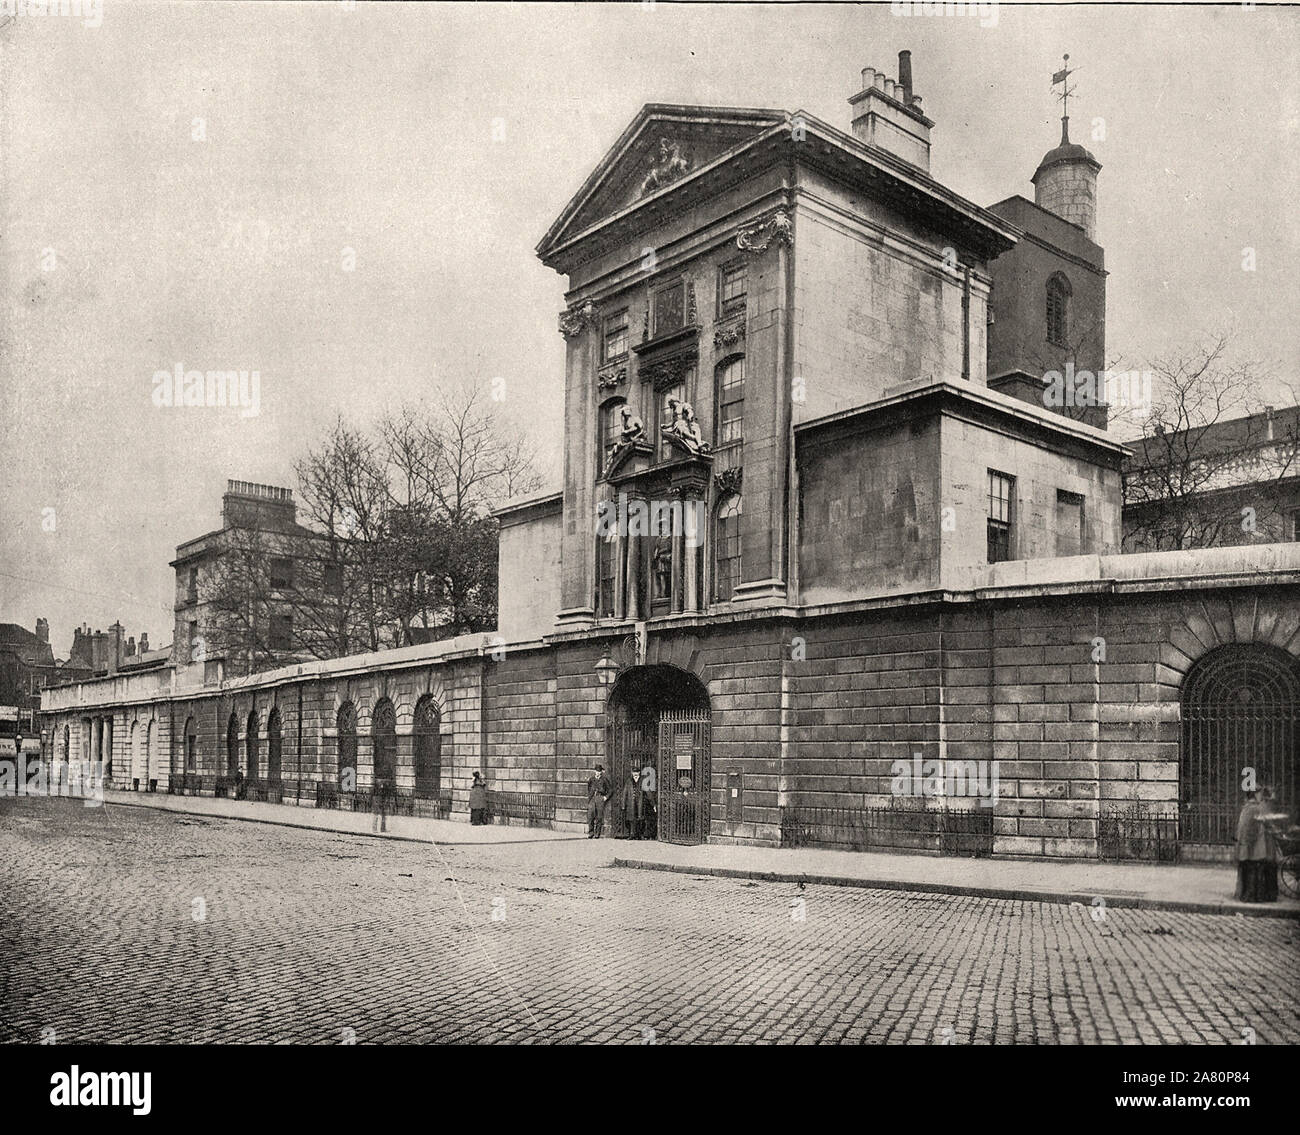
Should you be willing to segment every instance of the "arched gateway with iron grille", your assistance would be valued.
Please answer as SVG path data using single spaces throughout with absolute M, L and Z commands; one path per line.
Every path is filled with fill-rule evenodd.
M 710 823 L 710 754 L 711 708 L 707 689 L 693 673 L 670 665 L 634 666 L 620 674 L 610 693 L 608 708 L 608 771 L 614 789 L 606 824 L 617 835 L 626 834 L 630 823 L 624 812 L 624 794 L 633 770 L 655 769 L 657 783 L 650 827 L 642 833 L 669 842 L 691 844 L 707 842 Z
M 1273 788 L 1280 810 L 1291 810 L 1297 799 L 1297 742 L 1300 717 L 1300 663 L 1279 648 L 1257 644 L 1235 644 L 1214 649 L 1194 665 L 1184 681 L 1182 701 L 1182 736 L 1180 770 L 1180 842 L 1184 844 L 1233 844 L 1238 815 L 1244 801 L 1243 780 L 1245 769 L 1253 769 L 1256 784 Z

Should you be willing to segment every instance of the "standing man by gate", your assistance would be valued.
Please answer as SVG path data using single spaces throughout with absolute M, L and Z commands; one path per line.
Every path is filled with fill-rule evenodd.
M 645 799 L 644 833 L 648 839 L 657 839 L 657 778 L 655 766 L 651 763 L 646 763 L 641 771 L 640 782 L 640 787 Z
M 604 815 L 606 802 L 612 791 L 612 784 L 602 764 L 597 764 L 595 772 L 587 781 L 589 803 L 588 808 L 589 838 L 600 838 L 603 833 Z

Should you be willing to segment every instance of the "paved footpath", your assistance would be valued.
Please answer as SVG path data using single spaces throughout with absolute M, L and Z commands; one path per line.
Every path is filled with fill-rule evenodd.
M 0 1042 L 443 1042 L 447 1041 L 631 1043 L 734 1042 L 1084 1042 L 1295 1043 L 1300 1041 L 1300 924 L 1286 919 L 1241 918 L 1147 909 L 1103 909 L 987 897 L 742 879 L 615 867 L 612 841 L 533 838 L 526 828 L 497 828 L 491 841 L 439 844 L 121 804 L 88 809 L 70 800 L 6 799 L 0 810 Z
M 1281 898 L 1276 904 L 1248 904 L 1235 901 L 1236 868 L 1231 864 L 1167 865 L 980 859 L 827 850 L 738 847 L 712 844 L 690 847 L 606 839 L 595 844 L 617 865 L 748 878 L 984 896 L 1213 913 L 1300 918 L 1300 899 Z M 156 795 L 109 791 L 105 796 L 110 802 L 357 834 L 376 834 L 370 814 L 200 797 Z M 386 835 L 390 838 L 445 844 L 560 841 L 586 841 L 582 834 L 502 825 L 471 826 L 459 821 L 389 816 Z

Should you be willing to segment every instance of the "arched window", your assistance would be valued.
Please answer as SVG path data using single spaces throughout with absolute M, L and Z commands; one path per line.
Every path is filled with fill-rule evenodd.
M 1062 346 L 1068 346 L 1069 324 L 1069 312 L 1071 289 L 1068 279 L 1060 273 L 1056 273 L 1048 279 L 1046 294 L 1046 313 L 1047 335 L 1049 342 Z
M 246 750 L 246 775 L 249 780 L 255 780 L 259 777 L 258 766 L 259 757 L 258 750 L 258 722 L 255 709 L 247 717 L 245 746 Z
M 597 478 L 602 477 L 606 472 L 611 455 L 621 440 L 623 421 L 621 412 L 626 403 L 621 397 L 606 402 L 600 407 L 599 418 L 598 461 Z
M 340 790 L 348 792 L 354 791 L 356 786 L 357 750 L 356 715 L 352 702 L 344 702 L 339 708 L 337 716 L 338 765 Z
M 714 594 L 716 602 L 729 602 L 735 587 L 741 582 L 741 538 L 740 525 L 742 513 L 742 497 L 738 494 L 733 494 L 725 499 L 718 509 L 715 523 L 714 546 Z
M 375 783 L 386 782 L 390 787 L 395 785 L 396 777 L 396 714 L 392 702 L 384 698 L 376 705 L 372 720 L 372 738 L 374 754 L 374 774 L 373 778 Z
M 281 719 L 278 708 L 273 708 L 268 718 L 267 732 L 268 736 L 268 750 L 267 781 L 273 784 L 279 783 L 281 779 L 282 747 L 282 734 Z
M 227 746 L 227 775 L 233 777 L 238 771 L 239 766 L 238 719 L 236 713 L 232 711 L 228 723 L 226 742 Z
M 184 748 L 185 772 L 190 773 L 197 771 L 197 734 L 195 718 L 191 716 L 186 719 L 184 730 Z
M 440 790 L 441 766 L 441 725 L 439 708 L 431 695 L 425 695 L 417 704 L 414 717 L 414 763 L 415 787 L 418 795 L 437 798 Z
M 70 761 L 70 726 L 64 725 L 62 733 L 62 759 L 66 762 Z
M 155 740 L 155 722 L 151 720 L 148 724 L 145 737 L 145 760 L 144 764 L 146 781 L 147 786 L 153 766 L 153 756 Z
M 718 448 L 743 442 L 743 428 L 745 361 L 744 356 L 738 356 L 723 362 L 716 370 L 716 383 L 715 444 Z

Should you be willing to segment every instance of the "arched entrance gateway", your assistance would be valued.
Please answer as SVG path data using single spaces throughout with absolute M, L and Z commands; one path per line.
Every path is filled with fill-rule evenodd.
M 1300 704 L 1300 662 L 1276 647 L 1259 644 L 1231 644 L 1212 649 L 1191 668 L 1183 684 L 1180 768 L 1180 842 L 1184 844 L 1233 844 L 1238 814 L 1244 801 L 1243 770 L 1253 768 L 1256 784 L 1273 788 L 1280 810 L 1290 811 L 1297 799 Z
M 623 796 L 633 770 L 655 768 L 657 784 L 657 838 L 668 842 L 694 844 L 707 841 L 710 817 L 710 750 L 711 706 L 706 688 L 694 674 L 670 665 L 636 666 L 621 673 L 610 692 L 607 713 L 609 773 L 614 789 L 610 817 L 615 835 L 626 831 Z

